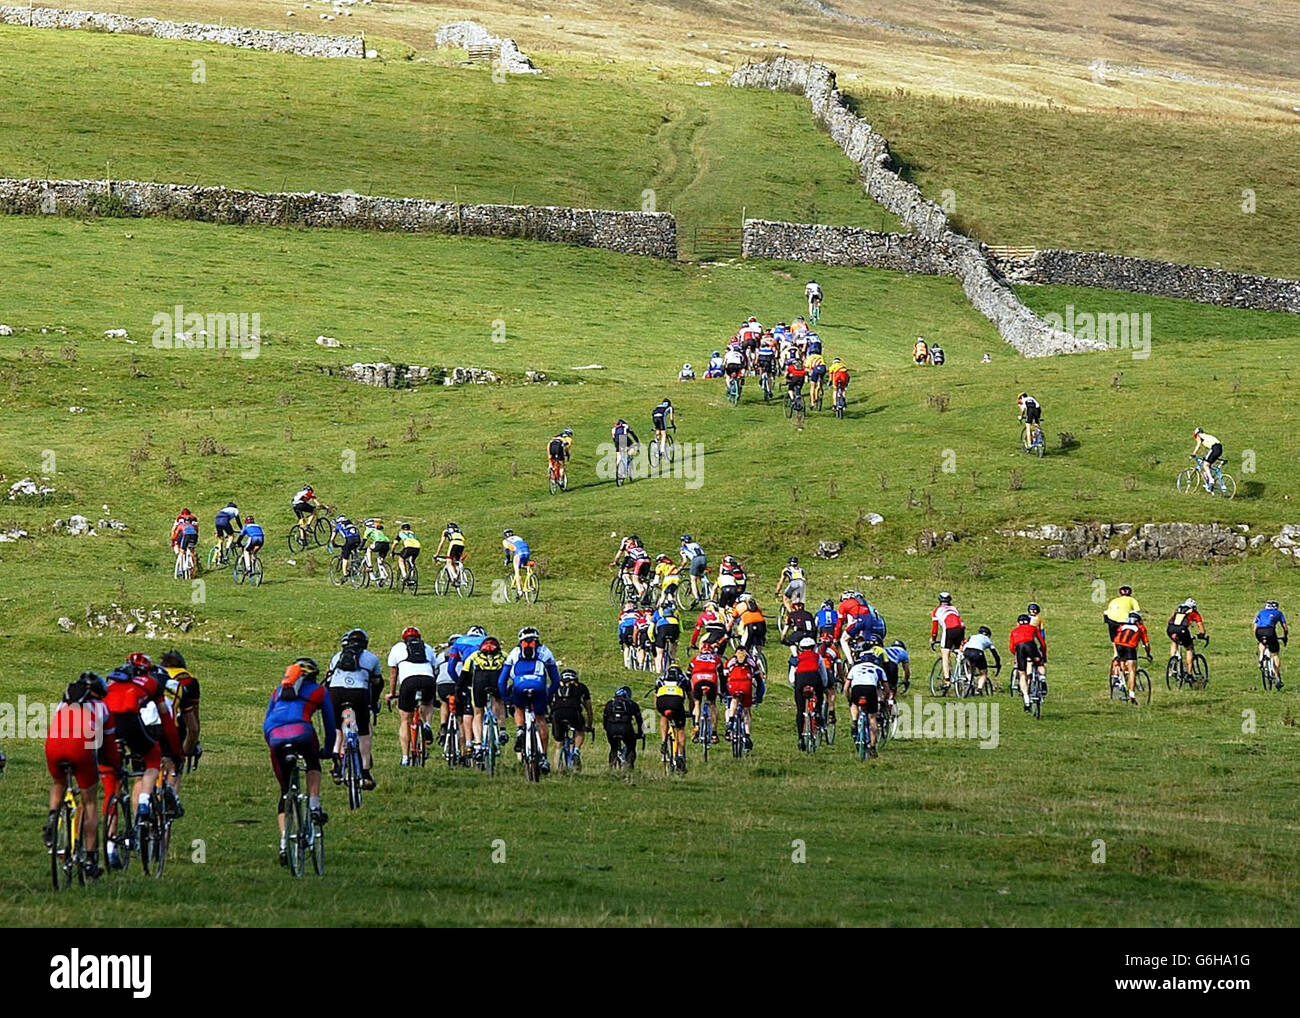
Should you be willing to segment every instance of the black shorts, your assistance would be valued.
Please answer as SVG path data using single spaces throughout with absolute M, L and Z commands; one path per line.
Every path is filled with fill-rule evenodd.
M 353 709 L 356 719 L 358 734 L 362 736 L 370 735 L 372 707 L 371 694 L 369 689 L 361 689 L 338 686 L 329 686 L 329 693 L 337 725 L 341 732 L 344 707 L 349 707 Z
M 449 560 L 459 562 L 464 554 L 465 546 L 461 544 L 449 545 L 447 556 Z
M 636 560 L 632 565 L 630 572 L 638 578 L 644 580 L 648 579 L 652 569 L 652 562 L 648 559 L 644 559 Z
M 1167 627 L 1167 634 L 1172 642 L 1185 649 L 1191 649 L 1193 646 L 1193 638 L 1190 629 L 1186 627 L 1181 628 L 1173 627 Z
M 111 716 L 116 738 L 124 741 L 131 756 L 143 758 L 157 743 L 157 739 L 149 733 L 137 712 L 115 713 Z
M 941 638 L 941 647 L 948 650 L 958 650 L 965 637 L 965 630 L 964 626 L 956 626 L 943 629 L 945 630 Z
M 744 639 L 743 645 L 747 647 L 757 647 L 764 646 L 766 642 L 767 630 L 766 621 L 749 623 L 745 628 Z
M 361 539 L 358 537 L 345 539 L 340 550 L 340 556 L 349 558 L 355 555 L 360 547 Z
M 215 519 L 215 532 L 218 537 L 230 537 L 234 536 L 235 532 L 232 525 L 231 518 L 227 517 L 219 517 Z
M 1108 629 L 1109 637 L 1112 643 L 1119 628 L 1122 623 L 1113 620 L 1108 617 L 1105 620 Z
M 472 683 L 466 676 L 462 675 L 458 680 L 456 687 L 456 717 L 472 717 L 474 711 Z
M 1040 405 L 1025 406 L 1025 419 L 1027 424 L 1041 424 L 1042 418 L 1042 409 Z
M 389 553 L 391 546 L 390 542 L 385 541 L 371 544 L 371 550 L 375 555 L 381 559 L 386 558 Z
M 706 679 L 696 682 L 692 681 L 692 694 L 695 701 L 707 700 L 711 704 L 715 704 L 718 690 L 717 681 L 710 679 Z
M 561 708 L 552 708 L 551 717 L 553 738 L 561 742 L 570 731 L 576 733 L 585 732 L 585 717 L 581 710 L 567 707 Z
M 680 637 L 680 625 L 674 624 L 659 625 L 655 630 L 654 645 L 660 649 L 665 649 L 669 643 L 678 641 Z
M 299 519 L 311 515 L 316 511 L 316 507 L 306 503 L 294 503 L 293 510 L 295 514 Z
M 398 696 L 398 705 L 400 710 L 410 712 L 416 709 L 417 695 L 421 697 L 425 703 L 430 704 L 435 701 L 435 683 L 434 676 L 430 674 L 412 674 L 403 679 L 399 687 Z
M 774 356 L 764 356 L 760 353 L 757 361 L 758 367 L 761 372 L 769 375 L 773 373 L 775 359 Z
M 196 532 L 195 534 L 180 534 L 178 545 L 182 549 L 191 549 L 197 546 L 198 540 L 198 536 Z
M 475 669 L 471 685 L 472 702 L 473 707 L 483 709 L 488 707 L 491 698 L 496 697 L 498 692 L 497 680 L 498 675 L 490 670 L 484 669 Z
M 410 562 L 414 562 L 418 557 L 421 549 L 417 547 L 413 548 L 404 546 L 398 553 L 398 556 Z
M 665 415 L 657 413 L 652 415 L 653 430 L 660 431 L 666 430 L 666 422 Z
M 887 658 L 880 661 L 880 665 L 886 676 L 891 689 L 896 689 L 898 684 L 899 667 L 898 662 L 892 660 Z
M 727 378 L 736 378 L 742 375 L 744 368 L 743 364 L 724 365 L 724 373 Z
M 636 634 L 637 630 L 635 626 L 629 626 L 627 627 L 620 627 L 618 632 L 620 645 L 627 647 L 636 646 Z
M 707 642 L 715 648 L 719 647 L 726 641 L 727 637 L 726 631 L 722 629 L 705 629 L 701 635 L 700 644 Z
M 548 455 L 551 459 L 561 463 L 565 461 L 566 457 L 566 449 L 565 444 L 562 440 L 555 439 L 550 442 L 548 446 Z
M 1016 668 L 1023 672 L 1027 671 L 1032 663 L 1040 663 L 1042 659 L 1041 649 L 1035 641 L 1018 644 L 1015 650 Z
M 1206 464 L 1212 464 L 1222 458 L 1223 454 L 1223 447 L 1221 443 L 1215 443 L 1208 452 L 1205 458 Z
M 680 729 L 684 727 L 686 719 L 685 700 L 683 696 L 677 695 L 662 695 L 656 697 L 655 706 L 657 712 L 669 720 L 673 728 Z
M 1280 652 L 1280 647 L 1279 638 L 1275 627 L 1269 627 L 1265 628 L 1256 628 L 1254 632 L 1258 643 L 1264 644 L 1267 652 L 1275 654 Z
M 879 707 L 878 687 L 874 685 L 858 685 L 850 688 L 850 703 L 857 705 L 871 713 L 875 713 Z
M 979 672 L 987 671 L 988 665 L 985 652 L 975 648 L 967 648 L 962 652 L 972 671 Z
M 728 585 L 717 588 L 717 599 L 719 606 L 724 607 L 730 606 L 736 602 L 742 589 L 736 585 Z
M 435 689 L 436 698 L 441 705 L 449 702 L 452 696 L 458 694 L 459 683 L 455 680 L 447 681 L 440 679 L 436 682 Z
M 246 549 L 251 553 L 257 553 L 264 545 L 264 541 L 259 540 L 255 541 L 250 539 Z
M 1136 661 L 1138 655 L 1136 646 L 1132 648 L 1116 645 L 1117 658 L 1121 661 Z

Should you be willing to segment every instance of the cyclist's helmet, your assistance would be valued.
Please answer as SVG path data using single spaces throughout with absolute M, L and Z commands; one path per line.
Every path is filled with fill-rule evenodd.
M 688 362 L 684 362 L 682 371 L 689 372 L 693 370 L 691 364 Z
M 560 673 L 560 681 L 563 683 L 570 683 L 577 682 L 579 678 L 577 671 L 571 668 L 565 668 Z
M 187 664 L 182 654 L 177 650 L 171 649 L 164 652 L 160 659 L 161 664 L 165 667 L 186 668 Z
M 716 358 L 721 356 L 721 352 L 717 350 L 712 352 L 711 357 Z
M 512 529 L 507 528 L 502 531 L 503 538 L 508 538 L 514 536 L 514 533 Z
M 70 684 L 65 692 L 65 700 L 72 703 L 84 703 L 86 699 L 101 699 L 107 693 L 107 683 L 103 677 L 92 671 L 83 671 L 76 682 Z M 75 690 L 78 694 L 75 698 L 71 695 Z
M 666 554 L 660 553 L 656 558 L 656 562 L 664 562 L 671 563 L 672 561 L 671 557 Z
M 1027 607 L 1027 610 L 1030 615 L 1038 615 L 1041 611 L 1040 606 L 1036 603 L 1030 602 Z
M 445 646 L 450 647 L 464 638 L 464 634 L 460 633 L 454 633 L 448 635 Z
M 841 594 L 841 601 L 848 600 L 852 599 L 854 593 L 850 590 L 844 590 Z
M 500 649 L 500 643 L 494 636 L 486 636 L 479 648 L 485 653 L 490 655 L 497 653 Z
M 562 437 L 573 437 L 574 433 L 571 428 L 564 428 L 561 433 Z
M 134 652 L 128 656 L 128 664 L 139 671 L 143 672 L 147 671 L 153 667 L 153 663 L 149 656 L 141 652 Z
M 723 563 L 727 565 L 736 565 L 736 559 L 731 555 L 729 554 L 724 556 Z
M 822 603 L 820 608 L 825 609 L 833 610 L 835 606 L 834 607 L 834 603 L 831 599 L 827 598 Z
M 486 636 L 486 630 L 482 627 L 478 625 L 474 625 L 469 627 L 466 634 L 468 636 L 477 638 Z
M 346 516 L 342 514 L 339 514 L 334 521 L 338 524 L 344 524 L 350 522 Z
M 798 560 L 796 556 L 791 556 L 788 560 L 788 566 L 798 566 Z
M 1017 625 L 1026 625 L 1031 622 L 1030 615 L 1022 613 L 1017 618 Z
M 679 683 L 684 680 L 684 675 L 680 667 L 676 665 L 670 665 L 665 674 L 665 681 Z
M 1119 587 L 1119 596 L 1132 596 L 1132 590 L 1131 586 L 1124 584 Z
M 368 646 L 368 634 L 362 629 L 358 628 L 354 628 L 345 633 L 341 640 L 341 645 L 345 647 L 350 646 L 354 646 L 359 649 L 366 649 Z
M 540 640 L 540 634 L 536 627 L 527 626 L 520 629 L 518 635 L 519 642 L 527 639 L 536 640 Z
M 690 543 L 693 539 L 690 534 L 682 534 L 680 539 L 684 543 Z
M 404 629 L 401 635 L 401 639 L 404 641 L 410 639 L 422 639 L 421 631 L 417 628 L 412 626 Z
M 632 690 L 627 686 L 621 686 L 615 691 L 614 698 L 617 699 L 632 699 Z
M 314 493 L 313 487 L 309 484 L 304 485 L 304 490 L 307 495 L 313 495 Z
M 806 650 L 815 648 L 816 644 L 815 640 L 812 637 L 806 636 L 801 638 L 798 645 L 800 649 Z
M 804 603 L 800 600 L 793 600 L 792 603 L 792 609 L 797 610 L 801 610 L 805 607 Z
M 1138 623 L 1142 621 L 1142 617 L 1140 612 L 1133 611 L 1128 614 L 1128 623 Z
M 300 676 L 313 682 L 319 674 L 319 666 L 315 660 L 308 657 L 300 657 L 293 662 L 286 671 L 286 679 L 288 679 L 290 671 L 297 670 L 294 678 L 289 681 L 294 681 Z
M 1183 601 L 1183 605 L 1187 608 L 1193 610 L 1197 610 L 1197 601 L 1193 598 L 1188 598 Z
M 990 627 L 985 625 L 978 628 L 978 633 L 987 637 L 991 637 L 992 633 Z
M 625 419 L 619 418 L 616 423 L 616 427 L 621 426 L 626 426 L 627 423 Z
M 938 602 L 941 604 L 952 605 L 952 595 L 947 591 L 941 591 L 938 595 Z
M 900 639 L 896 639 L 891 642 L 891 647 L 894 647 L 906 650 L 906 644 Z
M 1279 602 L 1275 600 L 1270 600 L 1265 603 L 1265 609 L 1277 610 L 1279 607 Z
M 638 536 L 634 534 L 629 536 L 628 541 L 631 546 L 641 547 L 641 540 Z
M 1193 432 L 1193 436 L 1199 438 L 1202 433 L 1202 430 L 1199 426 L 1194 428 Z
M 671 407 L 671 401 L 669 397 L 665 396 L 661 402 L 661 405 Z
M 453 521 L 449 521 L 446 525 L 445 529 L 448 531 L 457 531 L 460 529 L 457 523 Z
M 253 514 L 247 514 L 244 518 L 244 523 L 251 523 L 255 522 Z
M 1022 392 L 1019 397 L 1020 400 L 1024 400 L 1028 396 L 1028 392 Z
M 877 647 L 882 646 L 882 642 L 878 633 L 871 633 L 865 638 L 865 647 Z

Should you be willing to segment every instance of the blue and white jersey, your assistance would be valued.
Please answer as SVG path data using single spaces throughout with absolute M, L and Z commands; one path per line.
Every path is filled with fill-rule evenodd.
M 1254 625 L 1256 629 L 1268 629 L 1275 628 L 1279 625 L 1287 625 L 1285 616 L 1280 609 L 1273 609 L 1265 608 L 1260 611 L 1255 618 Z

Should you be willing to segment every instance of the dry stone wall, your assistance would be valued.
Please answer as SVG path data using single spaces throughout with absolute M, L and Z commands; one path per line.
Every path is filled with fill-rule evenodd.
M 1104 343 L 1077 338 L 1048 324 L 1020 303 L 978 243 L 952 229 L 942 209 L 927 199 L 891 165 L 887 141 L 871 128 L 870 124 L 850 110 L 836 87 L 835 74 L 823 64 L 780 58 L 748 64 L 734 72 L 728 81 L 731 86 L 778 90 L 803 95 L 811 104 L 813 115 L 857 167 L 866 193 L 900 218 L 919 238 L 938 244 L 971 303 L 994 324 L 1003 339 L 1027 357 L 1105 349 Z
M 364 58 L 366 53 L 363 35 L 341 36 L 160 20 L 153 18 L 134 18 L 120 14 L 38 7 L 0 6 L 0 23 L 34 28 L 86 30 L 219 44 L 251 49 L 328 58 Z
M 223 188 L 129 181 L 14 179 L 0 177 L 0 214 L 107 215 L 172 218 L 235 225 L 284 225 L 306 227 L 343 227 L 388 231 L 449 233 L 486 237 L 530 239 L 612 250 L 621 253 L 675 259 L 677 255 L 676 221 L 671 214 L 555 207 L 470 204 L 420 199 L 375 197 L 345 193 L 265 193 Z
M 514 39 L 494 36 L 483 26 L 473 21 L 465 20 L 441 25 L 436 32 L 435 43 L 438 47 L 454 47 L 466 49 L 479 46 L 491 47 L 498 51 L 497 65 L 508 74 L 534 74 L 541 73 L 520 49 Z

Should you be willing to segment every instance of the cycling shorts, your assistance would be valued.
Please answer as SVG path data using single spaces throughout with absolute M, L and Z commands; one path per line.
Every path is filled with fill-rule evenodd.
M 370 690 L 337 686 L 331 686 L 328 690 L 339 729 L 341 732 L 344 707 L 351 707 L 355 715 L 358 734 L 362 736 L 370 735 L 372 710 Z
M 398 696 L 398 706 L 400 710 L 408 713 L 414 711 L 417 705 L 417 698 L 421 699 L 425 704 L 432 704 L 435 700 L 435 682 L 433 674 L 412 674 L 403 679 L 399 687 Z

